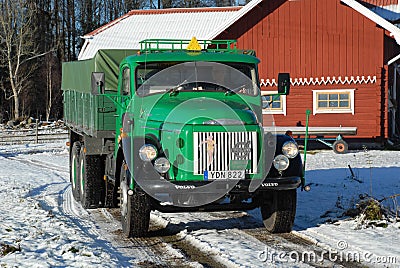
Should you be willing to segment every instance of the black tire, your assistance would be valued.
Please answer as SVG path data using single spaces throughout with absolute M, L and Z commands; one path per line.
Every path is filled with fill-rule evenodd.
M 333 151 L 338 154 L 344 154 L 348 152 L 348 144 L 343 140 L 338 140 L 333 143 Z
M 104 173 L 103 168 L 102 158 L 98 155 L 87 155 L 84 149 L 81 149 L 80 158 L 80 192 L 81 194 L 80 199 L 81 203 L 84 208 L 97 208 L 102 206 L 102 202 L 101 197 L 104 196 L 105 183 L 103 177 Z
M 271 192 L 273 198 L 268 201 L 263 201 L 260 206 L 260 208 L 264 225 L 267 230 L 272 233 L 287 233 L 291 231 L 293 226 L 296 212 L 297 194 L 296 189 L 292 190 L 280 191 L 275 191 Z
M 77 141 L 78 142 L 74 142 L 72 148 L 70 152 L 70 179 L 72 191 L 73 196 L 76 201 L 80 201 L 80 187 L 79 185 L 80 181 L 79 174 L 80 174 L 79 170 L 80 170 L 79 166 L 80 162 L 79 159 L 81 147 L 81 143 Z
M 150 204 L 148 195 L 144 191 L 140 190 L 137 185 L 133 191 L 129 189 L 130 179 L 129 171 L 127 171 L 124 164 L 121 166 L 120 179 L 121 186 L 120 189 L 120 207 L 121 215 L 122 229 L 124 233 L 127 237 L 143 237 L 147 235 L 149 227 L 150 219 Z M 128 191 L 133 194 L 128 194 Z

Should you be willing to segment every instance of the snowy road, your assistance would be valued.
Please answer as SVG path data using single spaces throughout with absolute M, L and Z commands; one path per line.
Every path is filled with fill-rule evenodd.
M 162 241 L 151 239 L 139 239 L 131 240 L 121 238 L 120 225 L 106 210 L 85 210 L 77 203 L 73 199 L 69 183 L 68 162 L 68 156 L 66 151 L 55 148 L 54 151 L 46 149 L 44 153 L 32 154 L 28 149 L 21 154 L 14 151 L 3 152 L 0 162 L 0 168 L 2 172 L 0 186 L 0 198 L 3 202 L 1 208 L 1 226 L 3 230 L 0 243 L 19 246 L 22 251 L 7 255 L 0 259 L 0 263 L 20 267 L 52 267 L 56 266 L 81 267 L 123 267 L 157 265 L 165 266 L 169 263 L 185 266 L 193 266 L 178 252 Z M 11 184 L 11 190 L 7 189 Z
M 392 223 L 386 228 L 361 228 L 355 220 L 347 220 L 340 218 L 343 206 L 348 206 L 358 195 L 370 192 L 370 187 L 378 198 L 400 193 L 399 173 L 400 152 L 361 152 L 337 155 L 327 151 L 308 156 L 308 181 L 312 183 L 313 190 L 309 193 L 299 193 L 298 208 L 294 233 L 282 235 L 271 235 L 263 229 L 259 211 L 240 212 L 188 213 L 163 214 L 158 212 L 152 213 L 150 237 L 139 239 L 125 239 L 121 234 L 120 224 L 117 219 L 118 211 L 105 209 L 85 210 L 73 200 L 69 183 L 68 166 L 68 153 L 61 143 L 44 145 L 14 146 L 0 146 L 0 242 L 3 249 L 5 245 L 14 246 L 17 251 L 0 257 L 0 264 L 9 267 L 51 267 L 55 266 L 82 267 L 270 267 L 305 267 L 360 266 L 352 260 L 360 261 L 363 266 L 380 267 L 398 267 L 400 263 L 400 223 Z M 348 164 L 352 165 L 358 180 L 349 180 Z M 374 163 L 372 169 L 368 161 L 372 158 Z

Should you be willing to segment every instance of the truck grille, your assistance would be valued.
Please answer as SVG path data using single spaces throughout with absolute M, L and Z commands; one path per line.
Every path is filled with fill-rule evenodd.
M 203 175 L 205 170 L 210 171 L 245 170 L 245 174 L 253 174 L 257 173 L 257 132 L 194 132 L 194 175 Z

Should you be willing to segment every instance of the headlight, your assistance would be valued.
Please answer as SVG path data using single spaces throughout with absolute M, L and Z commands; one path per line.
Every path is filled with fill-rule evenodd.
M 144 161 L 150 161 L 156 158 L 157 156 L 157 150 L 155 146 L 151 144 L 145 144 L 140 148 L 139 153 L 140 158 Z
M 298 149 L 298 145 L 294 142 L 292 141 L 288 141 L 283 144 L 282 149 L 283 154 L 289 158 L 293 158 L 297 156 L 299 151 Z
M 289 160 L 286 156 L 282 155 L 278 155 L 274 158 L 273 163 L 274 167 L 279 171 L 282 171 L 287 169 L 289 165 Z
M 170 163 L 168 159 L 163 157 L 159 157 L 161 158 L 156 159 L 154 163 L 154 167 L 156 170 L 158 172 L 162 174 L 167 173 L 170 168 Z

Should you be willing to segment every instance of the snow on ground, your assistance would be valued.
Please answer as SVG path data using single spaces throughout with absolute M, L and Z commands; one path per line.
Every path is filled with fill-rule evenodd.
M 261 215 L 258 209 L 247 213 L 228 214 L 225 218 L 219 213 L 197 213 L 185 214 L 181 213 L 162 215 L 170 222 L 187 227 L 182 229 L 180 235 L 184 237 L 200 250 L 207 250 L 218 259 L 223 259 L 228 266 L 257 267 L 272 265 L 277 265 L 302 267 L 307 265 L 302 262 L 310 257 L 314 264 L 325 257 L 325 261 L 358 261 L 367 266 L 385 267 L 389 266 L 398 267 L 400 263 L 400 223 L 392 223 L 386 228 L 374 227 L 364 228 L 354 220 L 348 221 L 341 215 L 348 209 L 355 206 L 360 194 L 372 196 L 379 199 L 400 193 L 400 152 L 386 151 L 363 151 L 353 152 L 343 155 L 336 154 L 331 151 L 322 151 L 307 155 L 307 183 L 311 184 L 312 190 L 308 192 L 298 192 L 298 204 L 294 233 L 326 249 L 322 253 L 314 251 L 304 251 L 304 247 L 289 252 L 273 246 L 268 246 L 239 230 L 262 227 Z M 349 164 L 354 174 L 352 179 Z M 392 203 L 387 202 L 386 205 L 393 207 Z M 325 222 L 336 222 L 331 224 Z M 400 202 L 400 197 L 396 200 Z
M 17 247 L 20 251 L 5 256 L 0 259 L 0 263 L 10 267 L 43 267 L 66 266 L 99 266 L 103 264 L 109 267 L 129 264 L 127 257 L 123 257 L 117 252 L 113 252 L 110 243 L 97 236 L 96 227 L 92 222 L 85 220 L 88 214 L 80 207 L 68 207 L 70 192 L 68 169 L 68 153 L 64 150 L 60 150 L 60 144 L 47 146 L 42 145 L 24 146 L 14 146 L 0 147 L 0 198 L 1 202 L 0 209 L 0 243 Z M 43 172 L 43 169 L 37 169 L 30 165 L 15 161 L 12 157 L 17 157 L 26 160 L 47 159 L 53 166 L 65 172 L 53 171 Z M 65 204 L 58 204 L 59 195 L 65 195 Z M 75 214 L 81 214 L 82 218 L 78 220 L 72 210 L 78 210 Z M 110 249 L 109 253 L 105 249 Z
M 389 224 L 388 228 L 380 227 L 365 227 L 356 220 L 341 220 L 337 222 L 335 218 L 340 217 L 346 209 L 353 207 L 361 195 L 368 195 L 380 200 L 400 193 L 400 151 L 375 151 L 355 151 L 344 155 L 338 155 L 330 151 L 323 151 L 307 156 L 306 171 L 307 182 L 312 184 L 312 190 L 308 193 L 299 193 L 298 206 L 295 228 L 300 234 L 310 237 L 322 245 L 326 245 L 331 249 L 338 251 L 338 258 L 342 252 L 344 257 L 352 256 L 361 260 L 367 266 L 389 266 L 398 267 L 400 263 L 400 222 Z M 397 209 L 400 213 L 400 197 L 387 199 L 383 204 L 392 209 L 397 206 Z M 324 223 L 333 219 L 333 224 Z M 353 171 L 354 177 L 350 171 L 349 164 Z
M 80 205 L 72 200 L 68 172 L 68 153 L 62 143 L 34 145 L 0 146 L 0 249 L 4 249 L 4 245 L 14 246 L 17 251 L 0 257 L 0 265 L 7 267 L 51 267 L 55 266 L 72 267 L 130 267 L 157 257 L 142 251 L 125 251 L 129 244 L 123 245 L 111 241 L 113 236 L 104 234 L 104 224 L 94 222 L 90 211 L 83 210 Z M 386 227 L 365 227 L 356 220 L 347 219 L 341 215 L 357 202 L 360 194 L 382 199 L 400 193 L 400 152 L 386 151 L 351 152 L 344 155 L 338 155 L 330 151 L 320 151 L 307 155 L 307 182 L 311 184 L 311 192 L 298 192 L 298 206 L 294 229 L 294 233 L 326 249 L 325 258 L 359 260 L 366 266 L 387 267 L 398 267 L 400 262 L 400 223 L 392 222 Z M 229 267 L 266 267 L 271 266 L 292 267 L 307 267 L 301 260 L 302 255 L 311 253 L 303 252 L 301 247 L 295 252 L 286 252 L 280 256 L 284 249 L 265 244 L 247 233 L 246 229 L 263 227 L 259 210 L 254 210 L 249 212 L 187 213 L 166 214 L 158 213 L 152 214 L 152 220 L 171 225 L 177 229 L 178 237 L 192 244 L 194 248 L 205 252 Z M 392 208 L 396 205 L 393 201 L 400 201 L 399 197 L 395 199 L 389 199 L 384 203 Z M 269 258 L 264 259 L 266 251 L 275 254 L 274 264 Z M 111 221 L 110 232 L 114 232 L 119 228 Z M 51 163 L 51 169 L 43 168 L 40 163 Z M 352 167 L 354 177 L 352 177 L 348 165 Z

